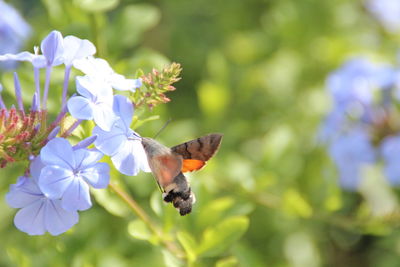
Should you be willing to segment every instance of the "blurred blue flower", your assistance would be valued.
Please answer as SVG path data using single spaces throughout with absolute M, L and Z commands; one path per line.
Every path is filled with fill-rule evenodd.
M 105 131 L 97 126 L 93 129 L 93 135 L 97 135 L 98 137 L 94 143 L 97 149 L 110 157 L 116 169 L 120 172 L 126 175 L 136 175 L 141 170 L 147 172 L 151 172 L 147 161 L 147 157 L 141 142 L 141 137 L 135 132 L 129 128 L 132 121 L 133 113 L 134 111 L 133 106 L 130 100 L 124 96 L 120 95 L 115 95 L 113 108 L 115 113 L 120 117 L 113 126 L 110 131 Z
M 53 235 L 58 235 L 66 231 L 78 222 L 79 216 L 77 211 L 67 211 L 62 208 L 61 200 L 57 199 L 51 199 L 41 191 L 37 183 L 41 171 L 44 165 L 41 162 L 39 157 L 36 157 L 31 163 L 30 170 L 32 177 L 19 176 L 17 183 L 10 186 L 10 190 L 6 195 L 6 202 L 12 207 L 21 209 L 15 214 L 14 223 L 18 229 L 31 235 L 43 235 L 46 231 Z
M 14 53 L 20 50 L 26 40 L 27 40 L 31 33 L 31 28 L 20 15 L 13 7 L 0 0 L 0 54 L 10 53 Z M 0 66 L 7 67 L 13 67 L 15 63 L 13 62 L 8 62 Z
M 80 60 L 76 60 L 74 63 L 74 67 L 80 70 L 87 75 L 100 83 L 102 83 L 117 90 L 128 91 L 134 92 L 136 88 L 140 88 L 143 82 L 139 79 L 127 79 L 122 75 L 115 73 L 113 69 L 109 66 L 108 62 L 103 59 L 99 58 L 90 57 Z
M 381 152 L 385 163 L 384 170 L 386 176 L 391 184 L 396 185 L 400 185 L 400 135 L 395 136 L 391 136 L 384 139 L 381 146 Z
M 351 190 L 357 190 L 362 178 L 361 168 L 367 164 L 374 164 L 381 156 L 385 163 L 385 173 L 391 184 L 400 184 L 400 160 L 396 153 L 400 154 L 400 145 L 396 146 L 397 139 L 391 136 L 399 133 L 400 129 L 396 128 L 392 121 L 394 116 L 398 116 L 395 106 L 399 89 L 397 82 L 399 78 L 399 71 L 388 65 L 378 65 L 363 59 L 355 59 L 347 62 L 338 70 L 334 72 L 328 77 L 327 86 L 333 101 L 333 107 L 322 124 L 319 135 L 321 140 L 327 144 L 329 153 L 338 169 L 342 187 Z
M 335 107 L 340 108 L 347 108 L 356 102 L 364 106 L 372 105 L 373 101 L 374 95 L 377 91 L 387 88 L 393 84 L 395 76 L 394 77 L 395 72 L 392 67 L 385 65 L 378 65 L 361 58 L 357 58 L 348 61 L 338 70 L 332 73 L 328 78 L 327 83 L 327 87 L 334 100 Z
M 400 31 L 400 1 L 396 0 L 367 0 L 366 5 L 367 9 L 371 12 L 387 31 L 394 33 Z
M 76 84 L 77 90 L 82 96 L 74 96 L 69 99 L 68 104 L 68 109 L 72 116 L 78 119 L 89 120 L 93 119 L 96 124 L 102 129 L 106 131 L 109 131 L 117 118 L 113 111 L 113 93 L 111 88 L 89 76 L 80 76 L 76 78 Z
M 75 151 L 68 141 L 62 138 L 54 138 L 46 146 L 42 148 L 40 155 L 41 160 L 45 166 L 41 172 L 38 184 L 43 193 L 48 197 L 52 199 L 61 199 L 62 208 L 68 211 L 85 210 L 91 207 L 91 203 L 89 191 L 89 185 L 95 188 L 107 188 L 109 181 L 109 166 L 105 163 L 97 162 L 103 157 L 102 153 L 96 150 L 82 149 L 76 149 Z
M 371 143 L 368 135 L 362 129 L 358 129 L 342 135 L 333 141 L 330 146 L 329 152 L 339 171 L 340 179 L 340 183 L 343 188 L 351 190 L 356 190 L 360 182 L 360 172 L 363 165 L 375 163 L 375 150 Z

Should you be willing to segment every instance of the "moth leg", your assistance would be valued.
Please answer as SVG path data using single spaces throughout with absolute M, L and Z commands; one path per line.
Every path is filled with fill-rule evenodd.
M 173 201 L 174 197 L 174 193 L 173 195 L 172 191 L 171 191 L 167 193 L 165 192 L 162 194 L 163 200 L 168 203 Z

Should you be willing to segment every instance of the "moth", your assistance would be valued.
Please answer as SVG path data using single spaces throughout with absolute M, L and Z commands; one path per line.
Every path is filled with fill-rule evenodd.
M 172 202 L 173 206 L 178 209 L 182 216 L 191 212 L 195 200 L 195 196 L 191 189 L 188 180 L 182 173 L 194 171 L 201 169 L 211 157 L 215 154 L 219 147 L 222 139 L 222 134 L 213 133 L 181 144 L 173 147 L 169 148 L 150 138 L 142 137 L 142 143 L 147 156 L 150 168 L 158 183 L 163 192 L 163 200 L 166 202 Z

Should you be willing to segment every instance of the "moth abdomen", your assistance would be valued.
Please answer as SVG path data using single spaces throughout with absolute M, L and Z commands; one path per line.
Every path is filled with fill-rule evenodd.
M 163 198 L 165 202 L 172 202 L 173 206 L 179 210 L 180 215 L 185 215 L 191 212 L 193 203 L 195 198 L 192 192 L 186 177 L 181 172 L 173 179 L 173 183 L 172 183 L 164 188 L 164 193 Z

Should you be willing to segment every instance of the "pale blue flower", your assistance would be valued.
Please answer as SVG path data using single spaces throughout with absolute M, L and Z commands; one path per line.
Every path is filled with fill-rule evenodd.
M 70 98 L 67 105 L 69 111 L 74 118 L 85 120 L 93 120 L 102 129 L 109 131 L 117 118 L 113 111 L 113 94 L 112 89 L 103 83 L 100 83 L 89 76 L 80 76 L 76 78 L 76 84 L 77 90 L 80 94 L 80 96 L 74 96 Z
M 110 131 L 105 131 L 96 126 L 93 131 L 93 135 L 97 135 L 98 137 L 94 143 L 99 150 L 110 157 L 116 169 L 120 172 L 126 175 L 136 175 L 141 170 L 147 172 L 151 172 L 147 161 L 147 157 L 141 142 L 141 137 L 136 132 L 129 128 L 132 120 L 134 110 L 131 101 L 127 98 L 121 95 L 116 95 L 114 98 L 114 112 L 120 117 L 113 126 Z
M 93 55 L 96 53 L 96 49 L 94 45 L 89 41 L 84 39 L 84 40 L 81 39 L 74 36 L 66 36 L 63 40 L 64 51 L 63 60 L 64 58 L 63 63 L 67 66 L 72 66 L 75 60 L 80 60 Z
M 115 73 L 113 69 L 109 66 L 108 62 L 103 59 L 97 58 L 90 57 L 80 60 L 76 60 L 74 63 L 74 67 L 78 69 L 98 82 L 104 84 L 117 90 L 128 91 L 134 91 L 142 85 L 141 79 L 127 79 L 122 75 Z
M 82 149 L 74 149 L 67 140 L 60 138 L 54 138 L 40 151 L 40 158 L 45 166 L 41 172 L 38 184 L 45 195 L 52 199 L 61 199 L 62 206 L 66 211 L 85 210 L 91 207 L 91 203 L 89 191 L 89 185 L 95 188 L 107 188 L 109 181 L 109 166 L 105 163 L 97 162 L 103 157 L 102 153 L 96 150 Z
M 358 103 L 363 107 L 372 104 L 374 95 L 378 91 L 382 90 L 392 85 L 395 80 L 395 70 L 389 66 L 376 64 L 361 58 L 358 58 L 347 61 L 341 68 L 329 75 L 327 82 L 327 87 L 333 98 L 335 106 L 347 109 L 354 107 L 354 103 Z
M 384 167 L 384 171 L 386 176 L 391 184 L 396 185 L 400 185 L 400 136 L 399 135 L 393 136 L 386 137 L 383 141 L 381 145 L 381 151 L 385 166 Z
M 37 183 L 41 171 L 44 165 L 41 162 L 39 156 L 32 161 L 30 170 L 32 177 L 19 176 L 17 183 L 10 186 L 10 190 L 6 195 L 6 201 L 11 207 L 21 209 L 15 214 L 14 223 L 18 229 L 31 235 L 43 235 L 46 231 L 53 235 L 58 235 L 65 232 L 77 223 L 79 219 L 78 211 L 67 211 L 62 208 L 61 200 L 57 199 L 51 199 L 41 191 Z
M 342 135 L 334 140 L 330 145 L 329 152 L 332 158 L 338 167 L 341 186 L 346 189 L 353 190 L 357 189 L 361 180 L 361 171 L 362 167 L 375 162 L 376 158 L 376 153 L 367 134 L 364 130 L 358 129 Z

